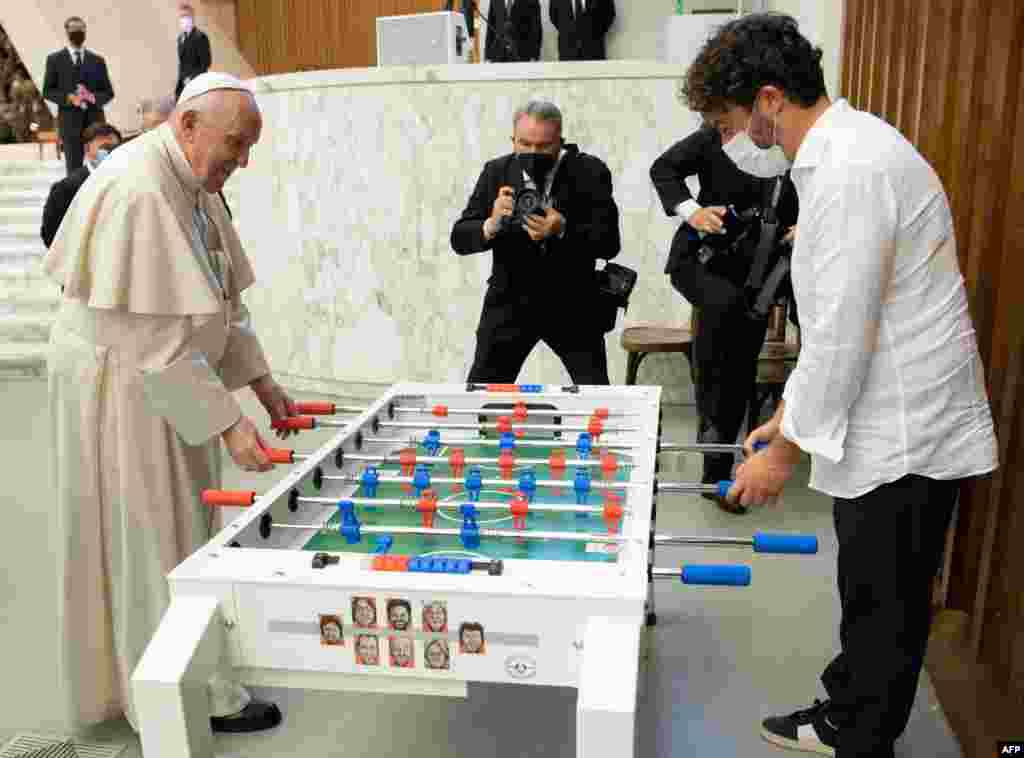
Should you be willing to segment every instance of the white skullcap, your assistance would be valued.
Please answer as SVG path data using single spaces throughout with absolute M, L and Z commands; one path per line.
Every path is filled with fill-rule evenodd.
M 195 77 L 184 88 L 178 100 L 179 105 L 198 96 L 217 90 L 234 90 L 252 93 L 251 89 L 241 80 L 234 76 L 225 73 L 207 72 Z

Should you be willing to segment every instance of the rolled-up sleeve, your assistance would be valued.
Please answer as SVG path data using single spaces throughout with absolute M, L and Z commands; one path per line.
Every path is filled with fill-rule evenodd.
M 879 337 L 881 310 L 894 267 L 899 216 L 896 195 L 886 175 L 868 168 L 844 167 L 842 172 L 820 168 L 799 217 L 800 238 L 794 256 L 794 282 L 801 314 L 802 345 L 798 362 L 785 387 L 782 435 L 805 451 L 837 463 L 843 459 L 850 409 L 860 394 Z
M 232 314 L 226 349 L 220 364 L 220 375 L 227 389 L 236 390 L 246 386 L 254 380 L 269 373 L 270 369 L 259 340 L 252 326 L 250 314 L 239 295 L 232 300 Z

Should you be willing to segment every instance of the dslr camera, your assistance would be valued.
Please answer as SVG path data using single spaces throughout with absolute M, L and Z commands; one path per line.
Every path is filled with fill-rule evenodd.
M 499 226 L 499 232 L 520 228 L 525 222 L 527 215 L 545 216 L 545 204 L 543 194 L 538 190 L 531 187 L 523 187 L 516 192 L 513 203 L 514 207 L 512 215 L 502 217 Z
M 689 230 L 697 246 L 697 259 L 702 265 L 718 254 L 739 254 L 744 252 L 746 243 L 760 231 L 761 209 L 754 207 L 738 213 L 733 205 L 729 205 L 723 218 L 723 233 L 700 235 L 693 228 Z

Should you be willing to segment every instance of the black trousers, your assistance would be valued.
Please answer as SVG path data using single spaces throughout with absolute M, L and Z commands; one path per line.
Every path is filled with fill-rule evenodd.
M 699 417 L 698 442 L 732 444 L 736 440 L 747 414 L 751 387 L 756 377 L 757 360 L 765 339 L 767 321 L 751 319 L 748 315 L 742 284 L 746 279 L 748 265 L 743 261 L 730 260 L 727 255 L 721 255 L 702 265 L 694 257 L 683 256 L 671 274 L 672 283 L 700 313 L 698 332 L 692 344 L 692 356 L 697 370 L 696 403 Z M 730 454 L 705 454 L 702 482 L 713 482 L 731 478 L 734 456 Z
M 586 318 L 574 318 L 575 307 L 569 305 L 554 311 L 547 302 L 542 308 L 536 298 L 525 298 L 491 288 L 486 296 L 478 330 L 474 359 L 467 381 L 477 383 L 515 383 L 524 362 L 537 343 L 543 340 L 562 361 L 574 384 L 607 385 L 609 381 L 604 333 Z
M 894 758 L 894 741 L 904 732 L 914 700 L 931 622 L 931 596 L 933 581 L 939 568 L 947 532 L 961 480 L 941 481 L 911 474 L 853 499 L 834 498 L 835 527 L 838 540 L 838 588 L 842 612 L 840 626 L 841 652 L 826 668 L 821 678 L 831 701 L 827 719 L 840 730 L 836 758 Z
M 94 109 L 84 111 L 62 108 L 59 113 L 58 126 L 68 174 L 82 167 L 84 160 L 84 145 L 82 141 L 82 132 L 93 123 L 104 120 L 102 111 Z

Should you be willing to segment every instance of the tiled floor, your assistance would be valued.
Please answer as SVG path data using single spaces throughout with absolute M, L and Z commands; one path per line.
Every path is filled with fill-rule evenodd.
M 687 561 L 749 562 L 755 580 L 750 588 L 695 589 L 664 581 L 657 586 L 658 620 L 651 661 L 642 679 L 638 707 L 638 758 L 705 756 L 709 758 L 773 758 L 787 755 L 758 737 L 758 722 L 766 714 L 800 708 L 822 693 L 816 677 L 836 648 L 835 548 L 829 499 L 805 489 L 806 469 L 777 506 L 740 517 L 724 514 L 696 496 L 662 496 L 659 502 L 659 532 L 748 536 L 759 529 L 815 532 L 821 539 L 819 556 L 760 557 L 738 549 L 660 547 L 656 564 L 667 567 Z M 269 735 L 220 739 L 220 750 L 246 756 L 412 756 L 416 758 L 574 756 L 575 692 L 570 690 L 491 685 L 471 686 L 468 700 L 295 691 L 258 692 L 280 702 L 286 723 Z M 0 383 L 0 415 L 5 421 L 0 448 L 5 474 L 0 505 L 5 520 L 0 539 L 4 570 L 0 575 L 0 743 L 21 731 L 61 732 L 58 673 L 53 662 L 56 635 L 48 463 L 49 436 L 45 381 L 23 380 Z M 951 758 L 961 755 L 925 675 L 899 756 L 918 758 Z M 693 439 L 693 408 L 673 408 L 665 414 L 665 437 L 672 441 Z M 125 758 L 139 757 L 138 741 L 124 722 L 113 722 L 88 732 L 88 738 L 128 741 Z M 699 472 L 696 458 L 665 455 L 662 462 L 662 479 L 692 480 Z M 228 464 L 226 486 L 249 482 L 259 491 L 274 474 L 244 476 Z M 243 403 L 255 413 L 254 402 L 246 398 Z

